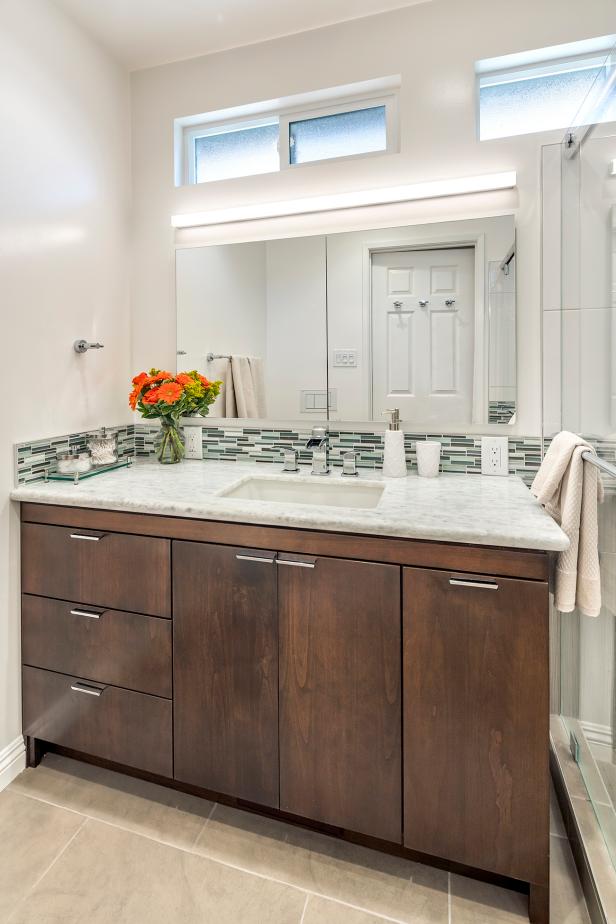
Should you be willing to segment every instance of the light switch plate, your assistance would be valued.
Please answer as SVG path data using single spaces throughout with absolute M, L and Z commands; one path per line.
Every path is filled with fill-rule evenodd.
M 185 459 L 203 459 L 202 431 L 202 427 L 192 426 L 187 426 L 183 428 L 185 441 Z
M 481 466 L 482 474 L 487 475 L 507 476 L 509 472 L 508 455 L 508 437 L 482 437 L 481 446 Z
M 357 367 L 357 350 L 351 349 L 335 349 L 333 352 L 333 367 Z

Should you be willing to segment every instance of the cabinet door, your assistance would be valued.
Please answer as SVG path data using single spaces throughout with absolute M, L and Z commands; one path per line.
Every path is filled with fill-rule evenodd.
M 405 806 L 404 843 L 409 848 L 535 883 L 547 876 L 549 808 L 548 586 L 543 582 L 464 575 L 410 568 L 404 570 L 404 802 Z
M 396 566 L 323 558 L 300 558 L 282 554 L 278 559 L 280 638 L 280 806 L 283 810 L 346 829 L 397 842 L 401 841 L 401 646 L 400 569 Z
M 278 768 L 278 641 L 274 553 L 201 543 L 177 541 L 173 545 L 174 611 L 174 775 L 177 780 L 257 803 L 277 807 L 279 799 Z

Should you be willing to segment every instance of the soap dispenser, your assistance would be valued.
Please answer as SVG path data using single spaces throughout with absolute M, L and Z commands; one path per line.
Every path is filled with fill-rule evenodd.
M 382 413 L 391 415 L 389 427 L 385 433 L 383 467 L 383 475 L 386 477 L 405 477 L 407 473 L 404 440 L 404 434 L 400 429 L 400 416 L 399 409 L 388 409 Z

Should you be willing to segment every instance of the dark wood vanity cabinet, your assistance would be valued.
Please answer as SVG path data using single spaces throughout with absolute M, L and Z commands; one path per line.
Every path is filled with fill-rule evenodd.
M 400 570 L 397 566 L 331 558 L 279 555 L 277 562 L 280 630 L 280 808 L 287 812 L 397 843 L 401 843 L 401 681 Z
M 548 589 L 544 582 L 408 568 L 404 569 L 404 844 L 412 849 L 529 882 L 543 882 L 547 878 L 549 821 L 546 809 L 549 799 L 548 740 L 549 736 L 548 643 L 547 619 Z
M 45 747 L 63 748 L 209 793 L 315 823 L 425 860 L 431 858 L 529 883 L 531 921 L 548 924 L 549 779 L 548 762 L 548 553 L 194 520 L 23 503 L 22 507 L 23 719 L 31 764 Z
M 273 552 L 193 542 L 173 543 L 174 622 L 174 759 L 176 780 L 271 807 L 279 807 L 278 756 L 278 619 L 276 603 L 276 571 Z

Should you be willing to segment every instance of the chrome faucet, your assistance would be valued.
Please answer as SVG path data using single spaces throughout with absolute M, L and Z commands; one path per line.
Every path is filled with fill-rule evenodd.
M 330 473 L 329 460 L 329 440 L 328 433 L 325 427 L 318 426 L 312 428 L 312 435 L 306 443 L 306 449 L 312 449 L 312 475 L 327 475 Z

